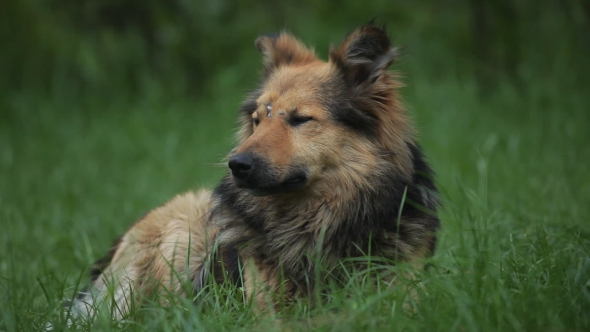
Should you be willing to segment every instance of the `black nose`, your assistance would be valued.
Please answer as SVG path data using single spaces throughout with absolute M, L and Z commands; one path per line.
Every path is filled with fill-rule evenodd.
M 247 177 L 253 165 L 253 159 L 251 155 L 246 153 L 247 154 L 237 154 L 230 158 L 228 165 L 232 172 L 233 176 L 240 179 L 243 179 Z

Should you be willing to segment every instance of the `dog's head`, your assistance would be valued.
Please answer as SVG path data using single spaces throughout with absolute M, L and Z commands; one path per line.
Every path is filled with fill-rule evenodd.
M 246 189 L 256 196 L 298 191 L 312 188 L 334 173 L 345 172 L 351 176 L 373 172 L 379 163 L 386 161 L 397 166 L 403 171 L 408 167 L 409 160 L 406 139 L 411 130 L 398 99 L 396 90 L 400 85 L 387 70 L 397 57 L 396 49 L 391 47 L 387 33 L 380 27 L 369 25 L 360 28 L 347 36 L 339 47 L 330 50 L 329 62 L 319 60 L 314 53 L 287 32 L 274 36 L 261 36 L 256 41 L 256 45 L 264 57 L 263 81 L 259 89 L 253 92 L 241 108 L 242 127 L 240 131 L 239 144 L 230 156 L 228 164 L 237 186 Z

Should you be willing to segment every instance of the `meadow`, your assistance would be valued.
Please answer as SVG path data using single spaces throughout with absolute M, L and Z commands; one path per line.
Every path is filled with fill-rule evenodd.
M 442 223 L 437 250 L 428 270 L 411 271 L 417 277 L 375 289 L 368 273 L 353 273 L 344 288 L 334 287 L 327 300 L 314 308 L 304 301 L 277 313 L 282 322 L 279 326 L 274 317 L 257 318 L 250 305 L 240 300 L 240 290 L 217 286 L 198 306 L 185 299 L 169 306 L 151 304 L 135 309 L 131 319 L 116 323 L 103 314 L 92 326 L 82 324 L 78 329 L 107 331 L 252 330 L 284 330 L 359 331 L 364 330 L 427 331 L 584 331 L 590 330 L 590 152 L 590 71 L 584 54 L 563 46 L 571 39 L 552 40 L 546 57 L 537 55 L 541 47 L 524 48 L 519 84 L 501 74 L 493 89 L 483 91 L 474 75 L 453 72 L 464 61 L 434 36 L 418 41 L 410 28 L 396 32 L 395 42 L 409 49 L 395 69 L 405 73 L 403 95 L 425 151 L 436 173 L 444 204 L 440 216 Z M 158 84 L 147 82 L 140 92 L 80 90 L 72 82 L 56 80 L 48 91 L 4 88 L 0 102 L 0 331 L 40 331 L 50 321 L 57 330 L 67 330 L 63 299 L 71 298 L 87 282 L 89 265 L 105 253 L 113 241 L 144 213 L 183 191 L 214 186 L 227 170 L 223 161 L 233 144 L 237 110 L 248 89 L 255 87 L 260 60 L 253 45 L 249 43 L 240 62 L 218 69 L 197 94 L 189 95 L 170 94 Z M 317 45 L 318 52 L 325 56 L 328 42 L 336 42 L 347 31 L 341 23 L 318 35 L 300 25 L 300 37 Z M 408 286 L 415 286 L 417 298 L 407 296 Z M 400 265 L 400 276 L 411 267 Z

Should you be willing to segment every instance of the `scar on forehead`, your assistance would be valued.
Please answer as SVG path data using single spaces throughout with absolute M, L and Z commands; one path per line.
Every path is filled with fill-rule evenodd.
M 272 118 L 272 113 L 271 115 L 272 109 L 272 108 L 271 104 L 267 104 L 266 107 L 267 112 L 266 115 L 268 118 Z

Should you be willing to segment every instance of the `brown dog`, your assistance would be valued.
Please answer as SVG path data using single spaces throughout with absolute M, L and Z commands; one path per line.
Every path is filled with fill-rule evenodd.
M 313 278 L 318 261 L 326 271 L 332 269 L 345 259 L 369 255 L 380 257 L 392 265 L 397 261 L 410 261 L 429 256 L 434 251 L 439 223 L 436 213 L 439 202 L 431 171 L 424 159 L 398 95 L 399 81 L 387 69 L 396 60 L 397 54 L 384 30 L 369 24 L 360 28 L 346 37 L 339 47 L 330 51 L 329 62 L 320 61 L 313 52 L 287 33 L 259 37 L 255 44 L 264 56 L 263 80 L 260 87 L 249 95 L 240 110 L 241 126 L 238 146 L 230 153 L 228 174 L 214 191 L 189 192 L 152 211 L 134 225 L 115 245 L 108 256 L 94 265 L 92 283 L 74 302 L 73 307 L 77 313 L 90 314 L 100 302 L 114 303 L 116 316 L 121 317 L 142 297 L 165 289 L 184 296 L 190 291 L 200 291 L 210 279 L 219 282 L 226 280 L 245 287 L 246 295 L 264 308 L 270 294 L 272 303 L 287 303 L 296 296 L 308 296 L 318 281 Z

